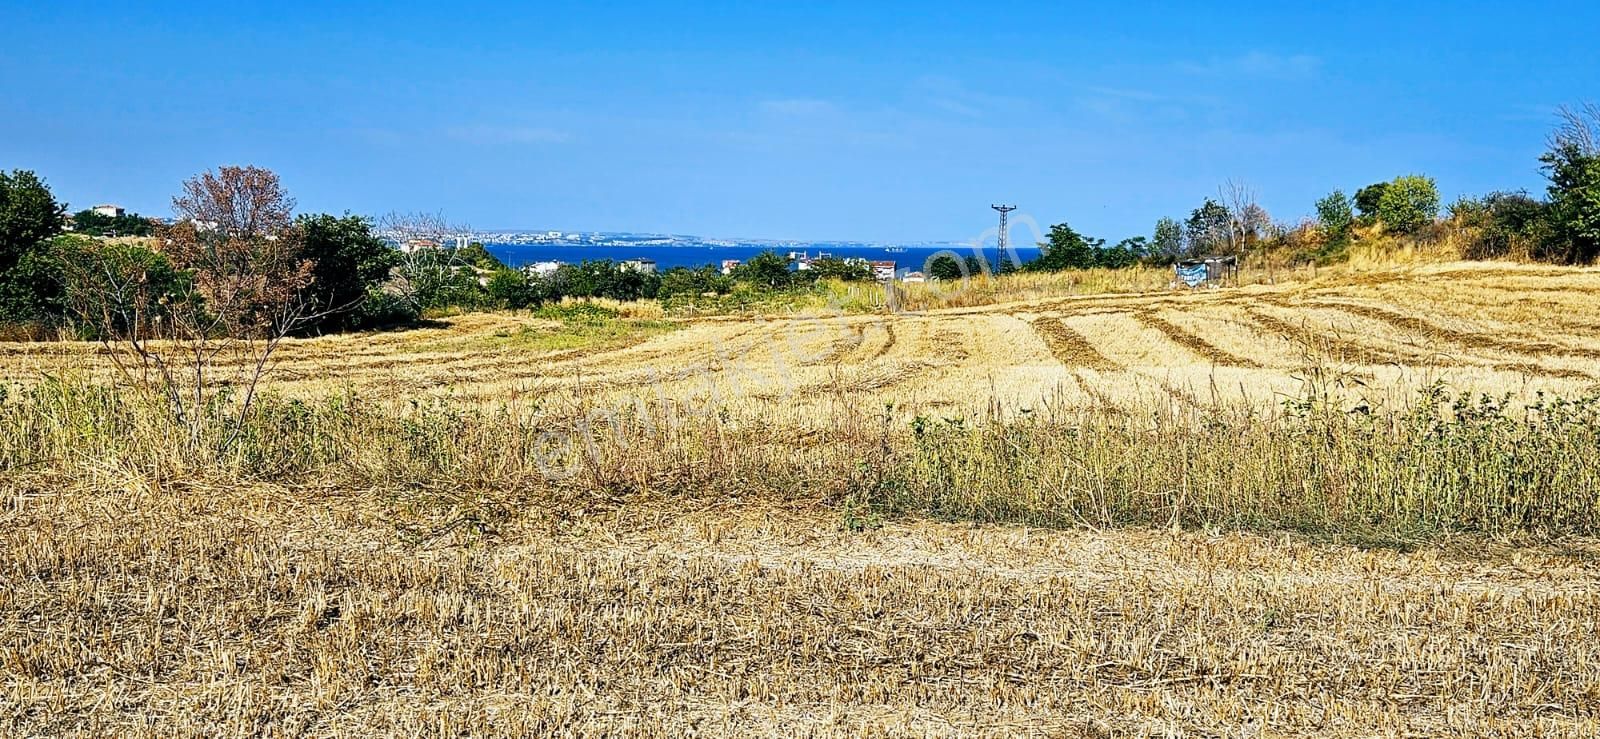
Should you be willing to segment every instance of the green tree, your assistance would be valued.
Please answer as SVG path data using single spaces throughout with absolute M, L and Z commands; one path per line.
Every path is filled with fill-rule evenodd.
M 1434 180 L 1425 176 L 1409 175 L 1396 178 L 1383 190 L 1378 205 L 1378 218 L 1386 227 L 1402 233 L 1413 233 L 1434 222 L 1440 207 L 1440 197 Z
M 60 277 L 64 312 L 74 318 L 83 337 L 103 340 L 140 335 L 159 334 L 173 322 L 173 306 L 181 305 L 192 289 L 191 274 L 178 270 L 163 256 L 140 244 L 106 242 L 80 235 L 66 235 L 51 241 L 52 262 Z
M 1338 188 L 1329 194 L 1316 202 L 1315 206 L 1319 221 L 1328 234 L 1335 239 L 1342 239 L 1348 232 L 1354 220 L 1354 213 L 1351 200 Z
M 584 298 L 603 298 L 627 301 L 657 297 L 662 279 L 657 273 L 641 271 L 623 266 L 612 260 L 586 260 L 576 265 L 562 265 L 544 283 L 543 296 L 545 300 L 554 301 L 566 296 Z
M 62 287 L 59 278 L 61 263 L 46 243 L 37 248 L 26 251 L 0 278 L 0 324 L 31 324 L 40 328 L 57 324 L 64 314 Z
M 1052 225 L 1046 241 L 1039 244 L 1041 252 L 1037 258 L 1024 265 L 1025 270 L 1039 272 L 1061 271 L 1071 269 L 1086 269 L 1097 265 L 1098 250 L 1104 245 L 1104 240 L 1085 236 L 1072 229 L 1067 223 Z
M 1124 239 L 1112 247 L 1099 249 L 1096 258 L 1096 266 L 1111 269 L 1119 269 L 1133 266 L 1148 255 L 1149 251 L 1148 240 L 1142 236 Z
M 98 213 L 91 209 L 86 209 L 75 213 L 72 217 L 75 232 L 86 235 L 95 236 L 150 236 L 155 232 L 154 224 L 147 218 L 131 212 L 116 216 L 109 216 Z
M 484 243 L 473 241 L 457 251 L 456 257 L 459 261 L 485 271 L 494 271 L 508 269 L 506 265 L 486 249 Z
M 860 259 L 844 259 L 836 257 L 821 257 L 811 261 L 808 269 L 794 273 L 796 278 L 813 280 L 836 279 L 846 281 L 870 281 L 874 278 L 870 264 Z
M 361 307 L 371 293 L 385 282 L 400 262 L 400 253 L 374 234 L 372 221 L 364 217 L 347 214 L 342 217 L 319 214 L 299 216 L 294 224 L 303 238 L 302 255 L 313 262 L 313 280 L 307 291 L 314 301 L 313 320 L 303 331 L 341 330 L 371 325 L 371 317 Z
M 1208 197 L 1200 207 L 1193 211 L 1184 226 L 1188 239 L 1186 255 L 1193 256 L 1214 253 L 1227 249 L 1232 240 L 1234 220 L 1228 208 Z
M 1563 124 L 1552 137 L 1550 149 L 1541 158 L 1544 173 L 1548 179 L 1550 239 L 1545 258 L 1568 263 L 1590 263 L 1600 258 L 1600 107 L 1589 105 L 1580 110 L 1566 109 L 1561 110 Z
M 1377 219 L 1382 199 L 1390 183 L 1386 182 L 1380 182 L 1358 189 L 1353 200 L 1355 207 L 1361 216 L 1370 220 Z
M 497 271 L 489 278 L 486 288 L 489 297 L 498 307 L 516 310 L 538 306 L 542 301 L 538 289 L 524 272 L 519 270 L 502 269 Z
M 717 267 L 709 265 L 694 269 L 676 267 L 668 270 L 662 274 L 658 291 L 658 296 L 663 299 L 676 296 L 724 295 L 732 290 L 733 282 L 731 276 L 723 275 Z
M 1163 217 L 1157 221 L 1154 232 L 1149 252 L 1149 260 L 1169 264 L 1183 255 L 1185 233 L 1182 224 L 1171 218 Z
M 787 259 L 768 249 L 742 263 L 733 270 L 733 278 L 739 282 L 745 282 L 776 290 L 788 287 L 793 279 Z
M 59 312 L 59 282 L 50 278 L 51 269 L 44 242 L 62 232 L 66 208 L 55 200 L 47 185 L 31 171 L 18 170 L 7 173 L 0 169 L 0 322 L 30 322 L 51 319 Z
M 978 255 L 968 255 L 963 258 L 953 253 L 939 253 L 929 258 L 924 267 L 926 274 L 933 279 L 947 281 L 966 279 L 987 273 L 987 265 Z

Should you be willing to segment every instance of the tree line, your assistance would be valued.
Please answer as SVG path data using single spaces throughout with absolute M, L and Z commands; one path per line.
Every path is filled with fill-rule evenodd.
M 442 243 L 465 227 L 447 225 L 439 215 L 390 214 L 378 219 L 348 214 L 292 214 L 294 202 L 272 171 L 254 167 L 223 167 L 185 181 L 173 204 L 176 220 L 167 224 L 133 215 L 111 217 L 85 210 L 70 218 L 42 179 L 31 171 L 0 172 L 0 326 L 29 327 L 38 336 L 63 328 L 87 338 L 194 331 L 230 331 L 248 335 L 304 335 L 408 324 L 434 311 L 533 307 L 567 298 L 686 301 L 744 293 L 759 295 L 809 290 L 823 280 L 872 281 L 871 268 L 862 261 L 821 257 L 802 270 L 791 269 L 788 259 L 768 250 L 724 274 L 714 266 L 669 269 L 659 273 L 614 260 L 588 260 L 539 275 L 506 266 L 479 242 L 456 248 Z M 192 308 L 188 326 L 178 326 L 177 306 Z M 149 238 L 107 240 L 96 235 L 134 235 L 141 230 Z M 269 291 L 275 294 L 245 295 L 246 289 Z
M 1448 218 L 1440 222 L 1441 200 L 1435 180 L 1421 175 L 1405 175 L 1357 189 L 1353 196 L 1337 189 L 1315 203 L 1315 220 L 1290 226 L 1276 221 L 1257 202 L 1252 190 L 1233 181 L 1220 188 L 1217 198 L 1207 198 L 1183 220 L 1162 217 L 1156 224 L 1152 236 L 1125 239 L 1108 248 L 1105 240 L 1084 235 L 1062 222 L 1051 227 L 1038 258 L 1022 265 L 1000 265 L 999 269 L 1016 268 L 1034 271 L 1123 267 L 1135 264 L 1169 265 L 1178 260 L 1215 255 L 1242 256 L 1256 251 L 1289 250 L 1291 257 L 1318 262 L 1335 261 L 1352 242 L 1359 227 L 1417 238 L 1433 238 L 1440 227 L 1452 227 L 1462 240 L 1464 257 L 1471 259 L 1515 258 L 1564 264 L 1591 264 L 1600 258 L 1600 108 L 1593 104 L 1559 111 L 1560 122 L 1539 162 L 1548 182 L 1543 198 L 1524 191 L 1490 193 L 1484 196 L 1463 198 L 1444 209 Z

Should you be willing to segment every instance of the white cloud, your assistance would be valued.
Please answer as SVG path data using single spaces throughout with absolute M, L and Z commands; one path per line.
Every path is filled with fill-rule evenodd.
M 994 114 L 1013 114 L 1026 109 L 1032 102 L 1024 98 L 1011 97 L 971 89 L 961 82 L 952 78 L 928 75 L 915 80 L 912 90 L 912 96 L 939 110 L 971 118 L 979 118 Z
M 1317 75 L 1322 65 L 1322 60 L 1315 56 L 1305 54 L 1281 55 L 1258 51 L 1253 51 L 1240 56 L 1229 58 L 1216 58 L 1203 62 L 1186 62 L 1179 65 L 1182 71 L 1198 75 L 1216 77 L 1242 77 L 1272 79 L 1304 79 Z
M 1165 102 L 1171 99 L 1170 96 L 1142 90 L 1096 86 L 1090 86 L 1084 89 L 1089 93 L 1098 97 L 1144 102 Z
M 566 132 L 554 129 L 538 127 L 481 125 L 448 128 L 445 133 L 451 138 L 469 143 L 497 145 L 504 144 L 536 144 L 559 143 L 571 140 L 571 135 Z
M 760 110 L 766 113 L 785 116 L 805 116 L 829 113 L 834 110 L 833 104 L 825 100 L 801 98 L 765 100 L 759 103 Z

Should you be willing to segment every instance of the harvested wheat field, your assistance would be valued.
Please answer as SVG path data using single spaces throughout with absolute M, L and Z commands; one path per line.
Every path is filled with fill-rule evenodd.
M 1579 736 L 1600 734 L 1600 360 L 1600 271 L 1455 263 L 1223 290 L 1055 298 L 887 315 L 678 318 L 542 314 L 469 314 L 405 332 L 292 340 L 281 348 L 257 416 L 235 429 L 197 421 L 183 440 L 148 399 L 117 387 L 106 354 L 90 343 L 0 346 L 0 735 L 556 735 Z M 226 453 L 198 451 L 213 434 L 231 441 Z
M 971 414 L 998 402 L 1008 408 L 1037 410 L 1052 402 L 1074 405 L 1158 400 L 1178 404 L 1219 400 L 1272 404 L 1301 392 L 1310 368 L 1333 368 L 1360 382 L 1372 401 L 1395 398 L 1439 380 L 1465 392 L 1572 395 L 1600 386 L 1600 325 L 1589 318 L 1600 303 L 1600 271 L 1464 263 L 1331 277 L 1322 280 L 1224 290 L 1088 296 L 891 315 L 823 315 L 692 319 L 624 319 L 606 327 L 570 326 L 543 316 L 478 313 L 441 320 L 433 327 L 403 332 L 290 341 L 280 352 L 271 379 L 276 391 L 310 396 L 349 389 L 369 397 L 438 395 L 497 401 L 536 391 L 560 390 L 590 397 L 714 398 L 717 402 L 766 404 L 760 411 L 801 423 L 841 396 L 900 405 L 910 413 L 923 409 Z M 26 383 L 46 373 L 97 365 L 94 345 L 14 344 L 0 350 L 3 380 Z

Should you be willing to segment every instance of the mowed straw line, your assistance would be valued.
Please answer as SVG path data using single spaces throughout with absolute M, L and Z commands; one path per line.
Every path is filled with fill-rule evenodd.
M 1284 335 L 1293 341 L 1309 348 L 1319 350 L 1333 357 L 1358 364 L 1410 364 L 1420 366 L 1451 367 L 1481 367 L 1518 374 L 1577 380 L 1592 380 L 1594 376 L 1580 371 L 1563 368 L 1551 368 L 1525 362 L 1492 362 L 1480 364 L 1465 361 L 1458 357 L 1442 354 L 1426 355 L 1414 352 L 1387 351 L 1341 338 L 1336 332 L 1319 333 L 1304 324 L 1298 325 L 1250 307 L 1245 312 L 1267 330 Z
M 1394 352 L 1382 351 L 1370 346 L 1339 338 L 1333 331 L 1319 332 L 1302 323 L 1297 324 L 1269 314 L 1254 306 L 1248 306 L 1243 313 L 1267 331 L 1281 335 L 1308 349 L 1331 355 L 1352 363 L 1377 365 L 1401 363 L 1416 358 Z
M 881 325 L 885 333 L 885 339 L 875 350 L 869 361 L 879 359 L 887 355 L 895 346 L 898 340 L 897 334 L 892 323 L 885 322 Z
M 920 329 L 920 341 L 916 342 L 913 353 L 927 353 L 934 356 L 941 356 L 956 364 L 963 364 L 972 357 L 968 345 L 977 345 L 978 337 L 971 323 L 957 318 L 941 318 L 918 321 Z M 953 324 L 956 330 L 945 330 Z
M 1160 332 L 1169 340 L 1183 347 L 1215 364 L 1247 368 L 1263 368 L 1262 364 L 1252 359 L 1236 355 L 1220 348 L 1197 335 L 1162 318 L 1153 311 L 1146 310 L 1134 313 L 1134 318 L 1143 325 Z
M 1121 369 L 1119 365 L 1098 351 L 1089 340 L 1080 333 L 1066 326 L 1059 318 L 1046 317 L 1035 320 L 1030 324 L 1038 335 L 1043 339 L 1057 360 L 1067 367 L 1081 367 L 1105 371 L 1115 371 Z
M 1399 329 L 1438 339 L 1442 339 L 1469 348 L 1489 349 L 1510 352 L 1568 356 L 1595 359 L 1600 359 L 1600 350 L 1561 346 L 1547 342 L 1529 342 L 1499 337 L 1494 335 L 1468 332 L 1436 324 L 1427 320 L 1376 306 L 1323 299 L 1309 302 L 1313 306 L 1333 309 L 1386 323 Z
M 1067 376 L 1073 380 L 1081 390 L 1093 398 L 1100 408 L 1108 410 L 1117 408 L 1116 402 L 1102 389 L 1089 378 L 1085 376 L 1081 370 L 1069 372 Z
M 1414 283 L 1395 290 L 1382 293 L 1380 299 L 1391 305 L 1415 305 L 1417 310 L 1429 313 L 1467 313 L 1491 317 L 1503 323 L 1516 324 L 1521 332 L 1532 329 L 1547 333 L 1562 334 L 1600 328 L 1600 322 L 1582 320 L 1590 314 L 1591 301 L 1576 301 L 1564 306 L 1547 300 L 1530 310 L 1522 291 L 1482 290 L 1474 286 L 1440 283 Z M 1357 294 L 1336 287 L 1317 291 L 1318 297 L 1358 298 Z M 1536 322 L 1529 322 L 1527 315 L 1531 311 L 1536 317 Z

